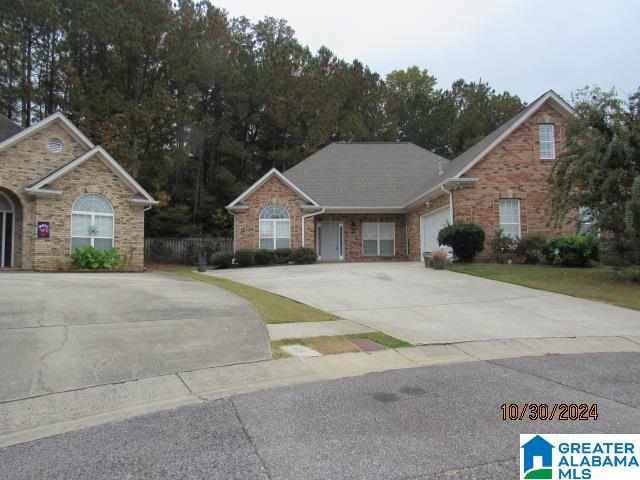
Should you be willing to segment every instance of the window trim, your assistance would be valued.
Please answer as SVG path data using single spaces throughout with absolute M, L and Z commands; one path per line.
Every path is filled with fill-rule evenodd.
M 259 217 L 259 227 L 258 248 L 262 250 L 262 239 L 272 239 L 272 246 L 269 248 L 264 248 L 270 250 L 275 250 L 279 248 L 291 248 L 291 217 L 288 210 L 283 206 L 276 204 L 270 204 L 261 210 Z M 279 207 L 286 213 L 287 217 L 286 219 L 270 218 L 261 218 L 265 211 L 272 207 Z M 277 234 L 278 231 L 277 226 L 278 222 L 288 222 L 288 237 L 279 237 Z M 272 223 L 273 233 L 273 237 L 264 236 L 262 235 L 263 229 L 263 222 L 268 222 Z M 277 247 L 277 240 L 288 238 L 288 247 Z
M 517 198 L 500 198 L 499 201 L 499 224 L 500 228 L 503 232 L 504 235 L 505 232 L 502 225 L 517 225 L 518 229 L 517 238 L 521 238 L 522 236 L 521 206 L 521 200 Z M 508 222 L 502 222 L 502 213 L 501 211 L 503 202 L 517 202 L 518 223 Z
M 8 203 L 10 210 L 0 209 L 0 222 L 2 222 L 2 234 L 0 237 L 0 266 L 9 268 L 14 266 L 15 262 L 16 225 L 16 207 L 12 199 L 4 192 L 0 191 L 0 196 L 4 198 Z M 9 259 L 10 263 L 8 266 L 4 264 L 5 258 L 6 228 L 6 214 L 11 213 L 11 258 Z
M 72 206 L 71 213 L 71 220 L 70 224 L 71 228 L 70 243 L 70 251 L 73 252 L 74 248 L 80 248 L 73 246 L 73 238 L 90 239 L 90 246 L 95 248 L 95 243 L 94 239 L 111 239 L 111 248 L 115 247 L 115 239 L 116 235 L 115 228 L 115 211 L 110 201 L 102 195 L 95 193 L 88 193 L 77 197 Z M 104 217 L 111 218 L 112 226 L 112 237 L 95 235 L 81 236 L 73 234 L 74 215 L 79 215 L 90 216 L 91 218 L 90 228 L 95 228 L 95 217 Z M 91 195 L 100 197 L 111 207 L 111 213 L 92 212 L 79 210 L 75 210 L 75 207 L 79 199 Z
M 539 155 L 541 160 L 552 160 L 556 159 L 555 142 L 556 139 L 555 134 L 555 125 L 552 123 L 542 123 L 538 125 L 538 129 L 539 151 Z M 551 131 L 552 140 L 542 140 L 543 132 L 543 127 L 550 127 Z M 551 153 L 547 156 L 543 155 L 542 144 L 551 146 Z
M 361 227 L 361 233 L 362 255 L 368 257 L 377 257 L 375 256 L 391 257 L 396 256 L 396 221 L 386 222 L 381 222 L 362 222 Z M 380 250 L 380 224 L 389 224 L 393 225 L 393 253 L 389 254 L 382 254 Z M 375 254 L 365 253 L 364 244 L 365 239 L 364 236 L 365 225 L 367 224 L 376 225 L 376 230 L 377 234 L 376 243 L 377 248 Z

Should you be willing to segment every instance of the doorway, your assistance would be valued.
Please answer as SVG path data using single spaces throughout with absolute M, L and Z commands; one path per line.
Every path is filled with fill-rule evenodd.
M 342 222 L 318 222 L 317 231 L 317 250 L 319 260 L 326 261 L 336 261 L 344 259 L 344 251 L 343 226 Z
M 13 267 L 14 263 L 15 233 L 15 209 L 13 203 L 10 198 L 0 191 L 0 268 L 7 267 Z

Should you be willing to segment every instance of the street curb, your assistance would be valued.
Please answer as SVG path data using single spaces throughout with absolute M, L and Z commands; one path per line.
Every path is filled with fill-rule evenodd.
M 272 388 L 343 378 L 391 370 L 518 357 L 557 354 L 640 352 L 640 339 L 620 336 L 593 336 L 589 337 L 553 337 L 485 340 L 443 344 L 432 344 L 370 352 L 347 353 L 308 358 L 289 358 L 209 368 L 154 377 L 13 401 L 0 404 L 0 448 L 48 437 L 92 426 L 211 400 Z

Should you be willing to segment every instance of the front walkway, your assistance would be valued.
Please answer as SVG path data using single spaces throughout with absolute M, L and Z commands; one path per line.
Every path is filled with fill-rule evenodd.
M 592 336 L 640 336 L 640 312 L 595 302 L 452 272 L 426 269 L 419 263 L 390 263 L 338 263 L 297 266 L 281 266 L 209 271 L 208 275 L 219 276 L 264 289 L 322 309 L 344 318 L 414 344 L 445 343 L 496 339 Z

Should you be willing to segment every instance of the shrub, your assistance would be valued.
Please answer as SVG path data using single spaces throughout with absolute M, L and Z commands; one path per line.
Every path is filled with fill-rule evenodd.
M 506 254 L 510 253 L 515 251 L 518 241 L 514 238 L 508 235 L 504 235 L 503 230 L 499 228 L 496 233 L 491 243 L 492 255 L 493 260 L 499 263 L 505 263 L 506 259 Z
M 281 248 L 273 250 L 273 262 L 276 264 L 285 264 L 289 262 L 292 250 L 288 248 Z
M 428 260 L 428 266 L 434 269 L 439 270 L 443 270 L 448 261 L 448 257 L 446 251 L 439 249 L 429 255 Z
M 254 262 L 254 253 L 252 250 L 244 249 L 240 249 L 235 252 L 235 258 L 234 256 L 235 263 L 242 267 L 246 267 L 252 265 Z
M 524 235 L 517 243 L 516 251 L 523 259 L 524 263 L 531 264 L 536 264 L 541 262 L 544 258 L 544 253 L 546 241 L 544 236 L 537 234 Z
M 592 235 L 578 234 L 557 237 L 547 240 L 544 251 L 547 261 L 552 264 L 557 265 L 579 267 L 587 267 L 598 261 L 604 248 L 598 238 Z
M 121 259 L 120 255 L 115 247 L 107 250 L 99 250 L 90 246 L 86 246 L 82 248 L 75 248 L 72 253 L 71 258 L 71 267 L 77 269 L 103 269 L 110 270 L 118 267 L 120 263 Z
M 267 265 L 273 262 L 274 256 L 274 250 L 263 249 L 259 249 L 254 252 L 254 260 L 256 265 Z
M 313 249 L 305 247 L 297 248 L 291 251 L 290 260 L 295 264 L 311 264 L 317 262 L 317 254 Z
M 439 244 L 451 247 L 455 256 L 460 260 L 464 262 L 468 262 L 472 261 L 476 254 L 484 249 L 485 234 L 483 230 L 476 224 L 457 222 L 453 224 L 448 225 L 439 231 L 438 238 Z
M 234 253 L 229 251 L 218 251 L 211 255 L 209 262 L 210 264 L 222 269 L 225 268 L 229 268 L 232 266 L 234 255 Z

